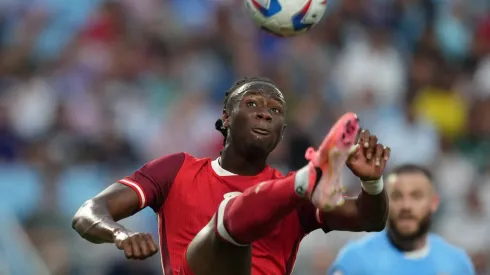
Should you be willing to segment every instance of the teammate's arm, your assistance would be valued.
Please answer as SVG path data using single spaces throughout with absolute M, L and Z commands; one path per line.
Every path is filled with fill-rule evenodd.
M 130 176 L 120 180 L 110 186 L 95 197 L 84 203 L 73 217 L 72 226 L 83 238 L 93 243 L 114 243 L 120 249 L 124 251 L 127 258 L 144 259 L 156 253 L 157 247 L 150 234 L 132 232 L 116 222 L 136 213 L 148 205 L 157 213 L 163 204 L 175 177 L 183 163 L 186 155 L 181 153 L 157 159 L 146 164 Z

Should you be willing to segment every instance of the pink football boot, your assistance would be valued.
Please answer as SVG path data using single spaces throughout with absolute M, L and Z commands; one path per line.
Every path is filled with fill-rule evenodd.
M 316 152 L 312 147 L 308 148 L 305 154 L 305 158 L 310 161 L 309 168 L 310 166 L 308 187 L 305 194 L 317 208 L 324 211 L 328 211 L 344 203 L 343 193 L 344 189 L 341 180 L 342 170 L 350 154 L 355 148 L 357 138 L 360 130 L 359 121 L 356 114 L 350 112 L 345 114 L 335 123 L 322 143 Z

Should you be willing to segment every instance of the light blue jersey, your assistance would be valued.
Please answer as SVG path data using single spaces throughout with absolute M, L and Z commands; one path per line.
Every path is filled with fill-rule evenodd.
M 391 243 L 386 231 L 375 233 L 348 244 L 342 249 L 328 272 L 328 275 L 475 275 L 474 267 L 465 251 L 450 244 L 441 237 L 434 234 L 429 234 L 427 247 L 421 251 L 404 253 L 395 248 Z

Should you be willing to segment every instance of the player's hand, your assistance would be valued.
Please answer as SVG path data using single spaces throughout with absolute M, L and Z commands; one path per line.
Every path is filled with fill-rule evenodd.
M 362 130 L 357 144 L 346 163 L 349 169 L 358 177 L 363 181 L 377 180 L 382 177 L 386 164 L 390 157 L 390 148 L 378 143 L 378 140 L 376 136 L 371 134 L 368 130 Z
M 117 248 L 124 251 L 126 258 L 133 259 L 142 260 L 152 256 L 158 252 L 158 248 L 152 238 L 151 234 L 145 233 L 138 233 L 122 230 L 115 233 L 114 242 Z

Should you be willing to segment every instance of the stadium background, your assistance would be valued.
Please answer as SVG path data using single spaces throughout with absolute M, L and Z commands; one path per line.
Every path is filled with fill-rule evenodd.
M 70 0 L 2 0 L 0 4 L 0 180 L 0 275 L 58 275 L 161 274 L 158 256 L 143 262 L 129 262 L 111 245 L 90 245 L 71 231 L 70 218 L 81 204 L 109 184 L 156 157 L 178 151 L 186 151 L 198 156 L 218 155 L 223 137 L 214 128 L 215 119 L 219 117 L 225 90 L 240 76 L 263 75 L 272 78 L 284 92 L 289 103 L 289 127 L 286 138 L 274 153 L 271 162 L 285 171 L 298 168 L 303 164 L 303 151 L 311 143 L 317 143 L 337 116 L 345 110 L 358 111 L 364 127 L 371 129 L 392 151 L 391 165 L 412 162 L 431 167 L 443 199 L 441 208 L 434 222 L 434 230 L 470 253 L 480 274 L 489 274 L 490 222 L 490 1 L 483 0 L 330 0 L 327 14 L 319 26 L 306 35 L 292 39 L 277 39 L 258 31 L 244 14 L 241 0 Z M 327 235 L 314 233 L 303 242 L 294 274 L 323 274 L 342 244 L 361 234 L 333 232 Z M 156 238 L 156 220 L 150 210 L 123 223 L 132 229 L 152 232 Z M 360 189 L 352 176 L 348 181 L 353 195 Z

